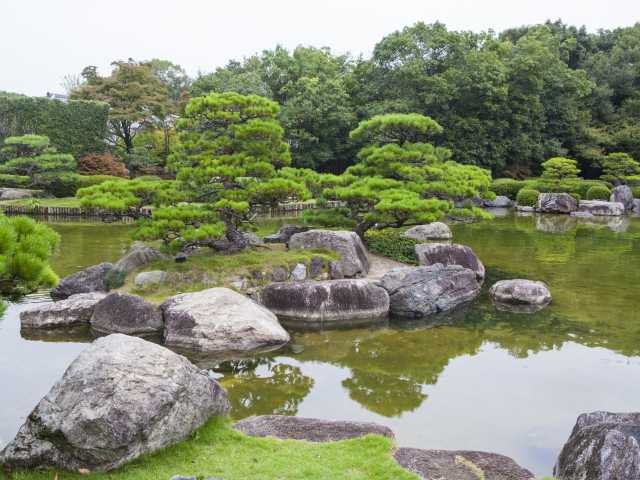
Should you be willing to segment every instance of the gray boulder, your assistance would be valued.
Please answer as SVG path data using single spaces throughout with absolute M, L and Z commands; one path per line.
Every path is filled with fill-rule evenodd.
M 585 200 L 579 202 L 579 206 L 578 211 L 590 213 L 591 215 L 598 216 L 619 216 L 625 213 L 625 207 L 622 203 L 616 202 L 611 202 L 596 200 Z
M 277 233 L 265 236 L 263 241 L 266 243 L 288 243 L 292 235 L 299 233 L 305 232 L 311 229 L 311 227 L 300 225 L 285 224 L 280 227 Z
M 15 188 L 0 188 L 0 200 L 15 200 L 31 198 L 40 196 L 44 193 L 40 190 L 38 190 Z
M 390 299 L 390 312 L 394 315 L 409 318 L 418 318 L 452 309 L 458 305 L 476 298 L 479 294 L 481 288 L 473 271 L 458 265 L 449 265 L 435 264 L 430 266 L 397 268 L 385 273 L 380 282 L 381 286 L 388 292 Z
M 346 278 L 352 278 L 365 276 L 368 272 L 369 268 L 369 263 L 366 249 L 361 239 L 356 233 L 348 231 L 314 230 L 295 234 L 289 239 L 289 248 L 294 249 L 325 249 L 337 252 L 340 256 L 338 263 L 341 273 Z
M 255 246 L 264 244 L 264 243 L 263 239 L 259 237 L 256 233 L 252 232 L 247 232 L 243 233 L 244 238 L 245 238 L 250 246 Z
M 540 310 L 548 305 L 551 301 L 552 297 L 547 285 L 543 282 L 524 279 L 511 279 L 496 282 L 490 289 L 489 293 L 492 299 L 498 308 L 504 310 L 526 313 L 531 313 Z
M 262 415 L 247 418 L 238 422 L 234 425 L 235 429 L 247 435 L 255 437 L 271 437 L 281 439 L 303 440 L 313 442 L 329 442 L 356 438 L 371 434 L 394 438 L 393 432 L 387 427 L 369 422 L 335 421 L 279 415 Z
M 185 439 L 212 416 L 227 414 L 229 406 L 226 393 L 218 383 L 183 357 L 163 347 L 135 337 L 114 334 L 95 341 L 73 361 L 62 377 L 32 411 L 14 439 L 0 454 L 0 463 L 11 468 L 58 468 L 72 471 L 85 470 L 111 470 L 147 453 L 154 452 Z
M 558 193 L 548 192 L 539 194 L 537 208 L 540 212 L 547 213 L 555 213 L 568 214 L 578 209 L 578 207 L 576 199 L 567 193 Z
M 413 448 L 400 448 L 394 453 L 394 457 L 401 466 L 427 480 L 534 480 L 534 474 L 519 466 L 515 461 L 508 457 L 493 453 L 474 451 L 425 450 Z
M 271 273 L 271 280 L 275 282 L 283 282 L 288 280 L 289 276 L 289 271 L 285 268 L 281 266 L 276 266 Z
M 88 326 L 96 304 L 105 297 L 106 294 L 98 292 L 92 292 L 73 295 L 64 300 L 56 302 L 51 302 L 35 304 L 20 313 L 21 328 L 44 329 L 63 327 L 72 327 L 84 325 Z
M 307 269 L 304 263 L 297 263 L 291 272 L 291 280 L 296 281 L 304 281 L 307 277 Z
M 134 286 L 141 289 L 159 285 L 165 282 L 167 276 L 166 271 L 156 270 L 154 271 L 142 272 L 136 275 L 134 282 Z
M 107 275 L 113 270 L 114 265 L 110 263 L 102 263 L 87 268 L 64 278 L 59 283 L 51 292 L 52 299 L 63 299 L 75 294 L 95 292 L 105 292 L 108 290 L 106 282 Z
M 124 256 L 115 264 L 114 269 L 120 272 L 127 273 L 157 260 L 166 259 L 167 257 L 158 250 L 136 241 Z
M 281 327 L 276 316 L 268 310 L 245 296 L 226 288 L 213 288 L 198 292 L 181 294 L 170 298 L 161 305 L 164 315 L 165 325 L 164 336 L 166 345 L 170 347 L 209 354 L 230 353 L 242 353 L 271 350 L 285 345 L 290 339 L 289 334 Z
M 557 460 L 554 470 L 554 475 L 560 480 L 581 480 L 585 479 L 612 480 L 640 480 L 640 413 L 613 413 L 600 411 L 580 415 L 567 442 L 564 446 Z
M 309 272 L 309 276 L 312 278 L 316 278 L 320 276 L 324 272 L 325 264 L 325 260 L 321 257 L 316 256 L 311 259 L 310 263 Z
M 633 210 L 636 214 L 640 214 L 640 199 L 634 199 L 633 204 Z
M 162 332 L 164 324 L 162 314 L 158 307 L 138 296 L 118 292 L 114 292 L 109 294 L 96 304 L 90 321 L 92 329 L 100 334 L 121 333 L 129 335 L 149 336 L 158 335 Z
M 479 282 L 483 282 L 485 275 L 485 268 L 483 264 L 470 247 L 464 245 L 454 244 L 442 244 L 435 243 L 431 244 L 422 244 L 416 245 L 415 250 L 416 256 L 419 264 L 427 266 L 439 263 L 443 265 L 459 265 L 474 271 Z
M 494 200 L 483 200 L 483 206 L 487 208 L 507 208 L 512 206 L 513 202 L 507 197 L 498 195 Z
M 274 313 L 282 320 L 291 325 L 317 324 L 328 325 L 352 324 L 365 321 L 372 322 L 387 317 L 389 309 L 389 296 L 384 289 L 367 280 L 361 279 L 345 279 L 343 280 L 330 280 L 318 282 L 297 282 L 275 283 L 267 286 L 260 292 L 260 299 L 263 305 Z
M 448 240 L 452 238 L 452 233 L 449 227 L 445 223 L 439 222 L 433 222 L 428 224 L 416 226 L 402 233 L 402 237 L 408 238 L 419 241 L 436 240 Z
M 634 198 L 633 193 L 631 189 L 628 185 L 620 185 L 613 188 L 610 198 L 610 202 L 617 202 L 622 203 L 626 211 L 631 211 L 634 207 Z

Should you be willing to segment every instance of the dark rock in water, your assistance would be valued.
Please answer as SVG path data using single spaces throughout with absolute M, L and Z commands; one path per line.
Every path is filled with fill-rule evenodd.
M 157 306 L 138 296 L 117 292 L 112 292 L 96 304 L 90 322 L 93 330 L 102 334 L 119 333 L 142 336 L 149 335 L 158 335 L 162 332 L 164 325 L 162 313 Z
M 435 243 L 431 244 L 420 244 L 415 246 L 415 252 L 419 265 L 433 265 L 439 263 L 445 266 L 452 265 L 459 265 L 474 271 L 479 282 L 483 282 L 485 275 L 485 268 L 483 264 L 470 247 L 464 245 Z
M 427 480 L 534 480 L 534 474 L 519 466 L 515 461 L 508 457 L 493 453 L 474 451 L 425 450 L 413 448 L 400 448 L 394 453 L 394 457 L 401 466 Z
M 110 263 L 102 263 L 87 268 L 62 279 L 58 285 L 50 292 L 53 299 L 64 299 L 72 295 L 81 293 L 100 292 L 106 292 L 108 289 L 107 280 L 108 274 L 113 270 L 114 265 Z
M 187 256 L 182 254 L 174 257 L 175 264 L 176 263 L 185 263 L 187 260 Z
M 634 198 L 633 193 L 631 189 L 628 185 L 620 185 L 613 188 L 610 198 L 610 202 L 617 202 L 622 203 L 626 211 L 631 211 L 634 207 Z
M 496 282 L 491 288 L 489 293 L 494 302 L 499 309 L 504 310 L 525 313 L 532 313 L 540 310 L 548 305 L 552 299 L 551 294 L 546 284 L 543 282 L 524 279 L 511 279 Z
M 280 227 L 277 233 L 265 236 L 263 241 L 266 243 L 288 243 L 292 235 L 299 233 L 305 232 L 311 229 L 311 227 L 300 225 L 285 224 Z
M 581 480 L 585 479 L 610 480 L 640 480 L 640 413 L 613 413 L 600 411 L 580 415 L 567 442 L 561 452 L 554 468 L 554 475 L 560 480 Z
M 367 280 L 361 279 L 345 279 L 316 282 L 295 282 L 275 283 L 267 286 L 259 293 L 262 304 L 291 326 L 309 324 L 334 325 L 353 324 L 365 321 L 369 323 L 387 317 L 389 309 L 389 296 L 384 289 Z
M 418 318 L 452 309 L 458 305 L 476 298 L 480 292 L 480 286 L 473 271 L 458 265 L 443 266 L 441 263 L 428 266 L 399 268 L 387 272 L 380 281 L 381 286 L 389 293 L 390 301 L 390 312 L 394 315 L 407 318 Z
M 73 327 L 81 325 L 88 326 L 96 304 L 105 297 L 106 294 L 101 292 L 92 292 L 73 295 L 64 300 L 56 302 L 40 303 L 31 305 L 20 313 L 21 327 L 29 329 L 46 329 L 62 327 Z
M 356 233 L 348 231 L 314 230 L 310 230 L 306 232 L 294 234 L 289 241 L 289 247 L 292 249 L 325 249 L 337 252 L 340 256 L 340 260 L 336 262 L 345 278 L 352 278 L 365 276 L 368 272 L 369 268 L 369 263 L 366 249 L 361 239 Z
M 74 360 L 61 378 L 30 414 L 13 441 L 0 454 L 0 463 L 10 468 L 58 468 L 73 471 L 84 469 L 92 471 L 113 469 L 148 453 L 154 452 L 183 440 L 213 416 L 226 414 L 229 406 L 226 393 L 218 383 L 183 357 L 163 347 L 136 337 L 114 334 L 95 341 Z
M 166 259 L 165 255 L 158 250 L 138 242 L 135 242 L 129 250 L 113 267 L 119 272 L 129 273 L 134 270 L 157 260 Z
M 538 198 L 537 210 L 544 213 L 557 213 L 568 214 L 578 209 L 578 207 L 576 199 L 567 193 L 556 193 L 549 192 L 545 193 L 541 193 Z
M 237 353 L 249 353 L 276 349 L 288 343 L 290 339 L 289 334 L 283 329 L 275 315 L 264 307 L 243 295 L 226 288 L 212 288 L 207 290 L 177 295 L 166 300 L 161 306 L 164 313 L 165 326 L 164 337 L 166 345 L 170 347 L 208 354 Z
M 487 208 L 507 208 L 512 206 L 513 202 L 507 197 L 498 195 L 494 200 L 483 200 L 483 206 Z
M 387 427 L 368 422 L 334 421 L 279 415 L 264 415 L 250 417 L 236 423 L 234 427 L 244 434 L 255 437 L 272 437 L 282 439 L 306 440 L 312 442 L 329 442 L 356 438 L 371 434 L 394 438 L 393 432 Z

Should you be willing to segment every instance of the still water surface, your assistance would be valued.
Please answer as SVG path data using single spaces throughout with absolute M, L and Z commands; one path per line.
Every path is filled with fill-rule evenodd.
M 593 225 L 568 217 L 515 216 L 509 213 L 490 222 L 454 226 L 454 241 L 471 246 L 485 263 L 488 276 L 481 299 L 446 316 L 420 322 L 395 322 L 375 328 L 294 334 L 292 345 L 282 352 L 249 360 L 222 363 L 215 371 L 231 396 L 234 417 L 271 413 L 373 421 L 392 427 L 400 445 L 428 448 L 489 450 L 507 455 L 539 475 L 548 474 L 579 413 L 592 410 L 639 411 L 640 402 L 640 218 L 624 218 Z M 37 295 L 9 307 L 0 324 L 0 446 L 10 440 L 35 404 L 48 390 L 85 344 L 79 341 L 22 339 L 18 315 L 26 302 L 46 299 Z M 89 265 L 118 258 L 129 241 L 127 225 L 51 224 L 62 236 L 62 248 L 52 264 L 61 276 Z M 486 289 L 497 279 L 519 277 L 543 280 L 550 285 L 554 300 L 550 307 L 533 315 L 514 315 L 495 310 L 486 297 Z

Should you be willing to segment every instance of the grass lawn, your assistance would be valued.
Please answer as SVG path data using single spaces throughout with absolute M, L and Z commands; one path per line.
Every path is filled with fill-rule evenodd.
M 186 441 L 151 455 L 145 456 L 113 472 L 84 475 L 61 472 L 46 471 L 40 472 L 15 472 L 12 478 L 16 480 L 90 479 L 131 480 L 168 480 L 175 475 L 195 476 L 199 478 L 211 476 L 229 480 L 373 480 L 415 480 L 419 478 L 397 465 L 391 456 L 394 441 L 384 437 L 370 435 L 362 438 L 330 443 L 313 443 L 297 441 L 248 437 L 232 429 L 228 419 L 213 419 Z
M 43 207 L 80 207 L 80 201 L 74 197 L 67 197 L 65 198 L 38 198 L 34 199 L 32 198 L 26 199 L 10 200 L 0 201 L 0 205 L 40 206 Z

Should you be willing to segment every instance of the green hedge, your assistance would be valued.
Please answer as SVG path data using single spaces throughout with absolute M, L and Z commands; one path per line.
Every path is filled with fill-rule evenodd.
M 73 154 L 76 158 L 86 153 L 104 151 L 107 134 L 108 105 L 106 103 L 87 101 L 72 101 L 64 102 L 41 97 L 34 97 L 0 94 L 0 142 L 10 136 L 18 136 L 26 134 L 37 134 L 49 137 L 51 144 L 61 152 Z
M 380 230 L 371 229 L 365 233 L 365 240 L 369 250 L 389 258 L 402 262 L 412 264 L 416 264 L 415 251 L 415 245 L 419 243 L 418 241 L 400 236 L 403 231 L 389 228 Z
M 607 187 L 594 185 L 588 189 L 586 196 L 586 200 L 610 200 L 611 191 Z
M 540 192 L 536 190 L 528 188 L 522 188 L 518 193 L 516 199 L 518 206 L 536 206 Z
M 490 189 L 497 195 L 503 195 L 513 200 L 517 198 L 517 193 L 524 188 L 537 190 L 542 193 L 551 192 L 565 192 L 571 194 L 577 194 L 582 198 L 586 198 L 588 190 L 594 186 L 599 186 L 609 188 L 609 183 L 598 180 L 590 180 L 580 179 L 566 180 L 559 182 L 546 180 L 546 179 L 535 178 L 524 180 L 516 180 L 504 178 L 494 180 Z
M 73 197 L 79 189 L 96 185 L 112 180 L 116 180 L 127 181 L 119 177 L 115 177 L 106 175 L 81 175 L 74 173 L 59 173 L 57 174 L 43 174 L 37 176 L 31 186 L 44 190 L 48 193 L 58 198 Z
M 0 174 L 0 187 L 9 188 L 27 188 L 31 183 L 32 179 L 28 176 L 17 175 L 7 174 Z

